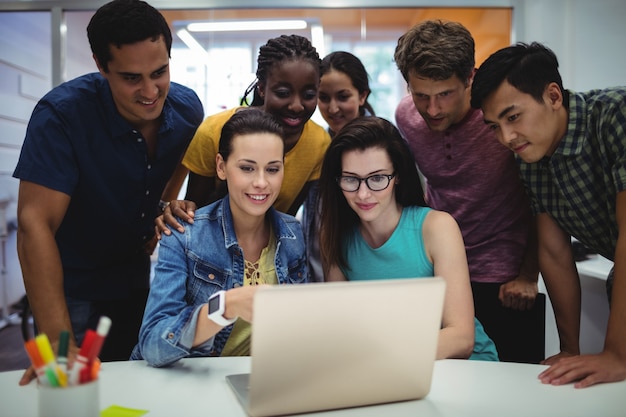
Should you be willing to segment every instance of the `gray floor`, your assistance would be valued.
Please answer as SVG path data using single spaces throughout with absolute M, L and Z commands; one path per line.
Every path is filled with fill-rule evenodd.
M 14 370 L 26 369 L 30 364 L 29 359 L 24 349 L 24 343 L 19 325 L 9 325 L 0 330 L 0 372 Z

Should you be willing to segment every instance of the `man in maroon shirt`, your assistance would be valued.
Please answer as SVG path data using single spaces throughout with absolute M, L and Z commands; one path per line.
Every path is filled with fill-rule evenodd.
M 465 242 L 475 306 L 475 314 L 496 344 L 501 361 L 537 363 L 544 359 L 543 295 L 536 306 L 538 272 L 536 243 L 529 201 L 519 177 L 519 172 L 512 153 L 500 145 L 495 136 L 484 123 L 482 111 L 470 108 L 471 86 L 475 70 L 474 41 L 469 31 L 457 22 L 425 21 L 415 26 L 399 39 L 394 59 L 408 84 L 409 95 L 402 99 L 396 110 L 396 123 L 408 143 L 425 182 L 426 200 L 431 207 L 448 212 L 458 221 Z

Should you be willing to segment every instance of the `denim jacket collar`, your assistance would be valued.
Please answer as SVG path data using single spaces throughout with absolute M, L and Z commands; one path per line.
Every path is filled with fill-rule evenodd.
M 230 207 L 230 200 L 227 195 L 216 207 L 215 215 L 220 218 L 225 238 L 224 240 L 225 248 L 229 249 L 229 248 L 238 244 L 237 238 L 234 228 L 234 224 L 232 214 Z M 289 239 L 294 241 L 297 237 L 291 228 L 281 217 L 276 215 L 275 210 L 272 206 L 267 214 L 271 219 L 274 232 L 278 240 Z

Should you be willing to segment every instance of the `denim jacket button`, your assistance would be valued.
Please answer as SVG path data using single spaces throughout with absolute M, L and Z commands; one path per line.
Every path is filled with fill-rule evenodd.
M 174 333 L 172 333 L 170 332 L 167 337 L 169 340 L 173 339 L 174 337 Z
M 211 272 L 208 276 L 208 277 L 210 280 L 214 280 L 215 279 L 215 275 L 212 273 Z

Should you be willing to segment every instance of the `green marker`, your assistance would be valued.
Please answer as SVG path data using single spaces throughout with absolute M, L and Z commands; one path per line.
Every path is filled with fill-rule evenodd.
M 59 344 L 58 349 L 57 362 L 61 367 L 63 371 L 67 373 L 67 359 L 69 344 L 69 338 L 70 334 L 69 331 L 63 331 L 60 333 Z

